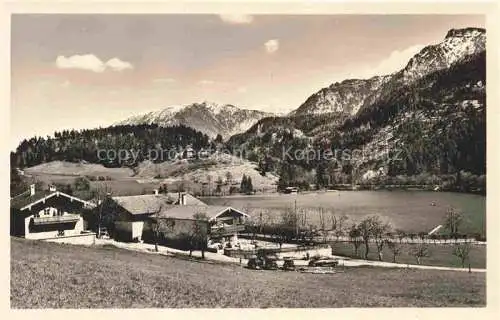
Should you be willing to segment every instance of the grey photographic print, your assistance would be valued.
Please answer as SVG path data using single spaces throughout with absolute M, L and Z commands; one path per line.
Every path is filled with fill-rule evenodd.
M 364 307 L 486 307 L 486 16 L 481 14 L 235 14 L 199 13 L 113 14 L 15 13 L 11 14 L 10 196 L 10 304 L 12 309 L 81 308 L 323 308 Z

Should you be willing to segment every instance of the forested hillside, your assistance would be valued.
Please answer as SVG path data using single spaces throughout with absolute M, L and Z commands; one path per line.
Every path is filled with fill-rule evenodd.
M 114 167 L 123 165 L 134 166 L 150 155 L 160 154 L 170 150 L 184 148 L 190 144 L 194 150 L 210 147 L 210 140 L 207 135 L 185 126 L 162 127 L 154 125 L 126 125 L 77 131 L 78 130 L 55 132 L 54 137 L 35 137 L 22 141 L 15 152 L 11 152 L 11 165 L 20 168 L 33 166 L 38 164 L 57 160 L 74 162 L 85 161 L 92 163 L 100 163 L 109 167 Z M 112 156 L 122 150 L 131 150 L 138 155 L 136 158 L 132 157 L 124 163 Z M 163 159 L 159 158 L 150 160 L 160 161 Z
M 486 157 L 486 85 L 485 76 L 486 68 L 485 51 L 462 60 L 448 68 L 436 71 L 408 84 L 396 83 L 374 103 L 361 109 L 356 115 L 350 116 L 345 113 L 310 114 L 301 116 L 262 119 L 247 132 L 233 137 L 228 143 L 234 148 L 238 147 L 246 151 L 248 156 L 261 161 L 263 170 L 275 171 L 280 174 L 282 186 L 307 184 L 304 180 L 322 185 L 337 183 L 376 183 L 443 184 L 452 189 L 476 189 L 485 187 Z M 302 155 L 304 149 L 312 155 L 312 159 L 284 157 L 283 149 L 293 155 Z M 342 151 L 329 160 L 316 156 L 329 152 Z M 363 152 L 363 157 L 352 157 L 354 150 Z M 371 176 L 365 174 L 370 171 L 377 172 Z

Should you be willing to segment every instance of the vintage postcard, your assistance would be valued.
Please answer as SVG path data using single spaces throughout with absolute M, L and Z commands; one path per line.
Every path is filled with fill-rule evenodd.
M 497 86 L 488 82 L 493 58 L 487 55 L 496 31 L 489 31 L 495 6 L 480 5 L 468 10 L 464 3 L 409 7 L 365 6 L 247 4 L 241 7 L 214 3 L 133 7 L 103 6 L 78 3 L 51 10 L 40 3 L 22 10 L 15 4 L 7 6 L 10 82 L 6 148 L 10 155 L 10 192 L 6 220 L 11 229 L 8 239 L 10 289 L 8 298 L 11 309 L 154 308 L 374 308 L 487 307 L 487 242 L 496 235 L 487 232 L 487 103 Z

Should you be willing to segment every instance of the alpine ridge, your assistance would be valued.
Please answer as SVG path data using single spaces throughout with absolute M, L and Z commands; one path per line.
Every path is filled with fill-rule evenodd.
M 284 117 L 262 119 L 245 133 L 233 136 L 227 144 L 246 150 L 250 157 L 262 163 L 263 171 L 276 171 L 280 177 L 278 186 L 315 184 L 319 187 L 337 183 L 393 184 L 406 183 L 437 185 L 443 190 L 484 192 L 486 165 L 486 69 L 485 30 L 477 28 L 451 29 L 441 43 L 425 47 L 410 59 L 404 68 L 390 75 L 374 77 L 366 80 L 354 79 L 343 81 L 322 89 L 307 99 L 298 109 Z M 319 158 L 310 159 L 288 157 L 292 154 L 315 153 L 331 149 L 345 151 L 360 150 L 363 157 L 342 157 L 329 161 Z
M 218 104 L 211 102 L 204 101 L 204 102 L 178 106 L 171 106 L 158 111 L 131 117 L 115 124 L 120 125 L 128 125 L 155 124 L 163 127 L 167 127 L 177 125 L 183 125 L 194 129 L 208 135 L 209 137 L 214 138 L 219 134 L 225 139 L 235 134 L 243 132 L 248 129 L 259 120 L 273 114 L 256 110 L 243 109 L 230 104 Z
M 373 103 L 384 94 L 393 91 L 395 87 L 408 84 L 436 71 L 444 69 L 466 58 L 485 50 L 486 36 L 486 30 L 481 28 L 465 28 L 463 29 L 453 29 L 448 32 L 442 42 L 424 47 L 421 51 L 411 58 L 403 69 L 392 74 L 376 76 L 369 79 L 351 79 L 338 82 L 320 90 L 312 95 L 301 105 L 289 114 L 293 115 L 318 114 L 333 112 L 354 115 L 362 108 Z

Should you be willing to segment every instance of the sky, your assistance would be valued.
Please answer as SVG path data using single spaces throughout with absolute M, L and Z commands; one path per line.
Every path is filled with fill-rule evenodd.
M 199 14 L 117 15 L 14 14 L 11 20 L 11 148 L 15 148 L 22 139 L 37 136 L 53 135 L 55 130 L 90 128 L 109 125 L 130 116 L 161 109 L 168 106 L 207 101 L 272 112 L 285 113 L 297 108 L 313 93 L 335 82 L 351 78 L 365 78 L 392 73 L 404 67 L 410 58 L 425 46 L 441 42 L 449 29 L 467 27 L 485 27 L 485 16 L 477 15 L 233 15 Z

